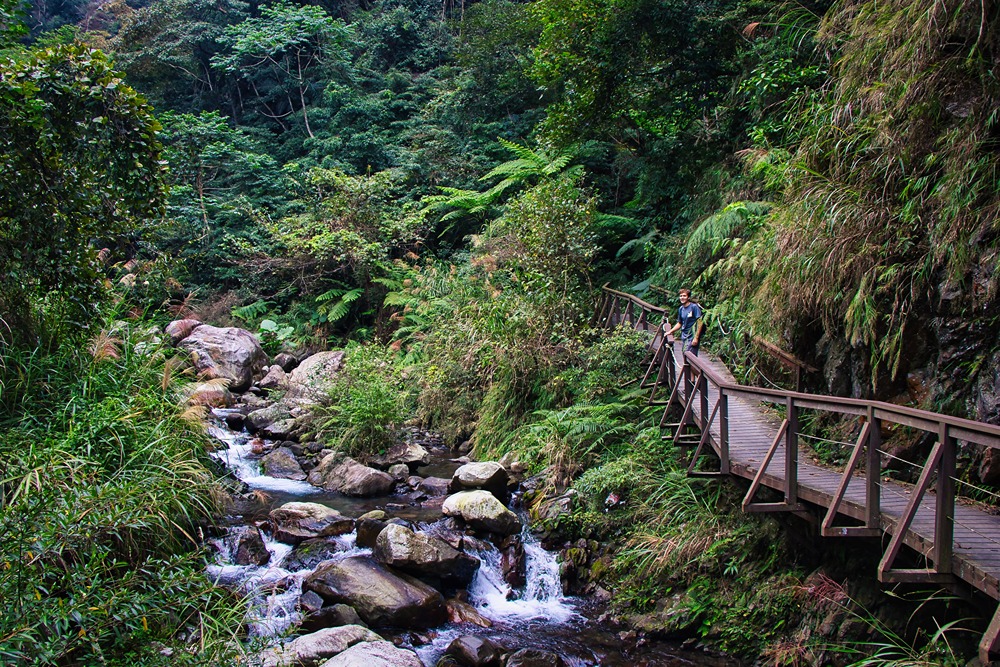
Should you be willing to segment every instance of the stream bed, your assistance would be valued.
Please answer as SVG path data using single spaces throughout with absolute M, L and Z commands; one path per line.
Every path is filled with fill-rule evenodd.
M 468 587 L 456 596 L 474 609 L 490 627 L 452 621 L 427 629 L 418 630 L 377 627 L 372 629 L 398 646 L 414 651 L 426 667 L 435 666 L 453 640 L 464 635 L 487 638 L 509 651 L 525 648 L 539 649 L 559 654 L 567 665 L 623 667 L 666 666 L 735 667 L 741 663 L 733 659 L 707 653 L 666 641 L 636 640 L 635 633 L 615 632 L 602 616 L 603 606 L 593 599 L 564 596 L 556 554 L 543 549 L 528 527 L 526 518 L 521 512 L 525 585 L 512 588 L 504 574 L 503 553 L 487 540 L 471 540 L 465 552 L 481 561 Z M 277 644 L 290 638 L 303 618 L 300 601 L 303 581 L 316 568 L 299 568 L 300 561 L 290 557 L 295 546 L 275 540 L 265 524 L 269 511 L 288 502 L 319 503 L 355 520 L 373 510 L 382 510 L 394 519 L 403 521 L 415 531 L 431 535 L 446 533 L 450 519 L 441 517 L 441 498 L 420 499 L 416 494 L 395 492 L 378 497 L 353 498 L 319 488 L 307 482 L 275 478 L 262 474 L 259 462 L 262 441 L 226 428 L 224 420 L 226 410 L 216 410 L 208 432 L 224 445 L 214 454 L 248 489 L 246 496 L 253 499 L 235 507 L 228 533 L 215 539 L 217 558 L 207 571 L 218 584 L 244 592 L 248 603 L 247 620 L 250 635 Z M 259 526 L 270 557 L 265 565 L 235 565 L 236 535 L 247 526 Z M 372 548 L 358 547 L 356 531 L 330 538 L 328 562 L 372 555 Z M 448 477 L 462 464 L 451 460 L 453 453 L 443 446 L 430 449 L 431 463 L 416 470 L 417 475 Z

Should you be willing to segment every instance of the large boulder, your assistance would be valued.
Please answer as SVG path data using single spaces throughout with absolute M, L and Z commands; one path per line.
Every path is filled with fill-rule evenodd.
M 468 586 L 481 564 L 478 559 L 458 551 L 440 539 L 421 533 L 415 532 L 406 527 L 394 524 L 388 524 L 377 537 L 373 555 L 379 562 L 422 578 L 434 578 L 449 586 Z
M 359 643 L 384 641 L 382 637 L 368 629 L 357 625 L 346 625 L 346 626 L 322 629 L 312 633 L 300 636 L 285 645 L 266 650 L 260 656 L 261 667 L 314 667 Z
M 370 557 L 361 556 L 323 563 L 303 581 L 303 591 L 315 591 L 328 603 L 342 603 L 352 605 L 364 621 L 373 626 L 394 626 L 408 628 L 423 628 L 437 626 L 448 618 L 443 598 L 439 592 L 418 580 L 406 575 L 393 573 Z
M 497 462 L 473 462 L 461 466 L 454 472 L 449 489 L 452 492 L 480 489 L 488 490 L 501 499 L 507 499 L 508 472 Z
M 325 663 L 320 667 L 425 667 L 417 655 L 411 651 L 399 648 L 387 641 L 376 641 L 356 644 Z
M 460 664 L 470 667 L 500 667 L 503 655 L 503 649 L 488 638 L 483 638 L 471 635 L 463 635 L 452 641 L 446 649 L 445 654 L 454 657 Z
M 285 543 L 298 544 L 308 539 L 334 536 L 352 532 L 355 521 L 342 515 L 336 510 L 316 503 L 300 502 L 290 502 L 272 510 L 269 517 L 275 539 Z
M 292 451 L 287 447 L 278 447 L 262 457 L 261 462 L 263 473 L 268 476 L 283 479 L 287 479 L 299 481 L 305 480 L 306 476 Z
M 288 376 L 289 389 L 285 397 L 285 401 L 295 401 L 305 403 L 317 403 L 326 398 L 333 385 L 334 379 L 343 365 L 344 351 L 327 351 L 312 355 L 301 362 Z
M 223 383 L 206 382 L 195 385 L 189 392 L 185 402 L 189 405 L 194 406 L 201 406 L 213 408 L 227 408 L 231 406 L 233 402 L 233 395 Z
M 308 481 L 315 486 L 357 497 L 367 497 L 387 494 L 393 487 L 395 482 L 392 476 L 384 472 L 365 466 L 340 452 L 331 452 L 308 475 Z
M 229 380 L 231 389 L 238 392 L 243 391 L 250 387 L 254 376 L 266 364 L 267 358 L 256 337 L 248 331 L 233 327 L 219 328 L 203 324 L 194 328 L 189 335 L 178 343 L 178 347 L 191 353 L 194 365 L 202 376 L 209 379 L 224 378 Z
M 202 325 L 201 321 L 194 319 L 183 319 L 170 322 L 163 331 L 171 338 L 171 344 L 175 346 L 188 336 L 189 336 L 194 329 Z
M 395 464 L 405 464 L 410 470 L 414 470 L 418 467 L 427 465 L 430 461 L 430 454 L 424 447 L 418 444 L 409 442 L 401 442 L 393 446 L 383 455 L 375 459 L 373 463 L 378 466 L 386 469 Z
M 521 528 L 521 523 L 517 516 L 503 505 L 492 493 L 483 490 L 459 492 L 450 496 L 445 500 L 442 509 L 446 516 L 462 518 L 468 525 L 477 530 L 482 530 L 503 535 L 508 535 L 520 532 Z

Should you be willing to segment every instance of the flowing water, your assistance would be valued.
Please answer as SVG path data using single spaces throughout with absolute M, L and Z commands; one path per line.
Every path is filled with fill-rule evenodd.
M 544 550 L 527 528 L 521 533 L 525 551 L 527 585 L 522 590 L 512 589 L 502 576 L 500 551 L 485 541 L 469 552 L 481 560 L 480 567 L 468 589 L 468 602 L 493 625 L 489 628 L 451 623 L 423 632 L 376 629 L 382 635 L 414 650 L 426 666 L 435 665 L 453 639 L 468 634 L 489 638 L 510 649 L 531 647 L 559 653 L 571 667 L 600 666 L 612 667 L 691 666 L 733 667 L 738 661 L 685 649 L 675 643 L 655 641 L 636 645 L 634 641 L 625 641 L 593 618 L 602 611 L 587 599 L 563 596 L 556 554 Z M 399 496 L 359 499 L 324 491 L 307 483 L 262 476 L 247 435 L 233 432 L 216 423 L 209 432 L 226 446 L 214 454 L 232 473 L 267 502 L 242 518 L 248 522 L 260 519 L 271 508 L 290 501 L 319 502 L 354 518 L 377 507 L 413 523 L 415 529 L 432 534 L 444 529 L 439 506 L 423 507 Z M 234 540 L 231 534 L 216 539 L 217 560 L 207 571 L 219 584 L 245 592 L 247 601 L 247 622 L 251 636 L 280 639 L 301 620 L 297 607 L 303 580 L 312 569 L 294 571 L 283 566 L 293 547 L 276 541 L 265 533 L 265 544 L 272 557 L 266 566 L 242 566 L 233 564 Z M 354 533 L 335 538 L 337 551 L 332 559 L 371 554 L 371 549 L 357 548 Z M 442 458 L 419 472 L 448 477 L 458 465 Z

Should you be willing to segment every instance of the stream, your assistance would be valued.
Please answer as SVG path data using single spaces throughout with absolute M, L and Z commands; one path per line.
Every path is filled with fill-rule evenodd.
M 527 517 L 519 514 L 525 526 L 520 535 L 524 545 L 526 586 L 515 590 L 504 580 L 501 551 L 486 541 L 473 540 L 466 552 L 482 562 L 465 593 L 459 595 L 493 625 L 489 627 L 451 622 L 424 631 L 373 628 L 386 639 L 415 652 L 426 667 L 435 666 L 453 640 L 464 634 L 487 638 L 508 649 L 534 648 L 558 653 L 570 667 L 598 665 L 612 667 L 669 666 L 732 667 L 741 664 L 733 659 L 709 654 L 666 641 L 652 640 L 636 642 L 634 634 L 613 632 L 600 616 L 604 609 L 592 599 L 564 596 L 556 554 L 544 550 L 527 526 Z M 446 531 L 440 502 L 414 500 L 413 494 L 393 494 L 371 498 L 353 498 L 300 482 L 263 475 L 249 434 L 228 429 L 224 420 L 227 411 L 216 409 L 208 432 L 224 445 L 213 454 L 247 487 L 253 500 L 235 508 L 227 534 L 216 537 L 217 560 L 208 567 L 208 575 L 220 585 L 243 592 L 248 604 L 246 620 L 249 634 L 268 643 L 278 643 L 289 637 L 303 617 L 298 608 L 304 579 L 315 569 L 298 569 L 288 561 L 294 547 L 275 540 L 265 527 L 261 532 L 271 559 L 263 566 L 234 564 L 234 534 L 246 525 L 262 525 L 270 510 L 291 501 L 320 503 L 353 519 L 378 508 L 393 517 L 405 520 L 415 530 L 431 535 Z M 429 448 L 432 463 L 416 470 L 422 476 L 449 477 L 462 464 L 451 461 L 452 452 L 443 447 Z M 356 546 L 356 531 L 332 538 L 332 560 L 371 555 L 373 550 Z

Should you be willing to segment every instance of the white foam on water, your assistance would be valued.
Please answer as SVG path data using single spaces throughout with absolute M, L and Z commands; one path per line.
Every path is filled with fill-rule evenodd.
M 537 620 L 552 623 L 566 623 L 578 616 L 571 599 L 563 595 L 559 573 L 559 566 L 555 555 L 543 549 L 529 531 L 525 530 L 522 535 L 525 550 L 527 586 L 523 592 L 513 589 L 503 578 L 500 565 L 501 553 L 492 547 L 476 553 L 482 563 L 469 589 L 470 599 L 481 614 L 495 622 L 503 622 Z
M 236 477 L 253 489 L 299 495 L 308 495 L 318 493 L 320 489 L 306 482 L 271 477 L 262 474 L 259 462 L 252 454 L 252 448 L 245 434 L 238 434 L 216 425 L 210 425 L 207 429 L 209 435 L 226 444 L 226 448 L 212 452 L 211 455 L 231 470 Z

